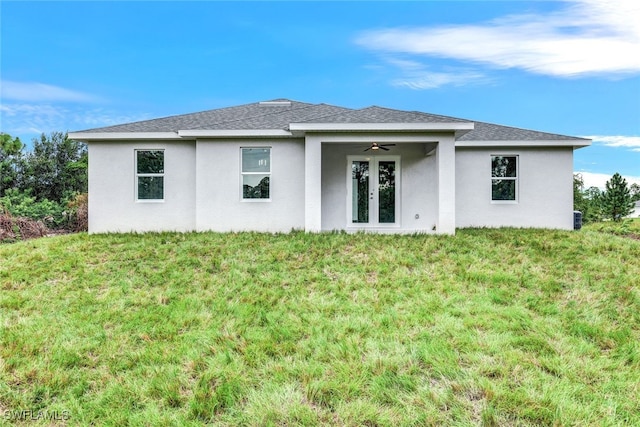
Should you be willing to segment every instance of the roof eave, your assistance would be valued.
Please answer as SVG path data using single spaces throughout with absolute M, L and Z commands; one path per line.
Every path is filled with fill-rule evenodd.
M 193 140 L 197 138 L 232 138 L 279 137 L 291 137 L 292 133 L 288 131 L 280 129 L 240 130 L 179 130 L 176 132 L 69 132 L 69 138 L 79 141 L 115 141 L 119 140 L 124 141 L 165 140 Z
M 289 128 L 293 136 L 302 136 L 306 133 L 327 132 L 327 133 L 338 132 L 400 132 L 404 133 L 413 132 L 454 132 L 456 138 L 458 138 L 474 129 L 474 122 L 466 122 L 462 123 L 458 122 L 423 123 L 408 123 L 404 122 L 390 123 L 376 122 L 378 123 L 290 123 Z
M 69 132 L 68 135 L 69 139 L 86 142 L 91 141 L 125 140 L 178 140 L 182 139 L 177 132 Z
M 487 141 L 483 140 L 473 141 L 474 140 L 462 141 L 456 141 L 455 146 L 458 147 L 521 147 L 573 147 L 574 149 L 586 147 L 591 145 L 591 140 L 585 139 L 567 139 L 565 140 L 491 140 Z
M 383 123 L 379 122 L 377 123 L 290 123 L 289 128 L 292 133 L 321 132 L 426 132 L 434 132 L 450 131 L 466 133 L 474 129 L 474 122 L 454 123 L 455 122 L 442 123 Z
M 202 138 L 211 138 L 230 137 L 234 138 L 251 137 L 291 137 L 292 133 L 283 129 L 256 129 L 234 130 L 227 130 L 223 129 L 219 130 L 211 130 L 204 129 L 200 130 L 179 130 L 177 134 L 181 137 Z

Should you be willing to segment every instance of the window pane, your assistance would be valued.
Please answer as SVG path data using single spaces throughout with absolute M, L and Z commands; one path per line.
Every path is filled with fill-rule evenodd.
M 395 223 L 395 161 L 379 161 L 379 223 Z
M 516 177 L 517 175 L 516 167 L 517 163 L 517 158 L 514 156 L 505 157 L 507 156 L 492 156 L 492 177 Z
M 270 172 L 270 148 L 242 148 L 242 172 Z
M 269 184 L 270 179 L 268 175 L 261 174 L 261 175 L 255 174 L 257 175 L 243 175 L 243 199 L 267 199 L 270 197 Z
M 492 200 L 516 200 L 516 180 L 507 180 L 493 179 L 492 182 Z
M 365 161 L 353 161 L 352 166 L 352 223 L 369 223 L 369 162 Z
M 137 173 L 164 173 L 164 152 L 160 150 L 155 150 L 151 151 L 137 151 Z
M 138 177 L 138 200 L 151 200 L 156 199 L 163 200 L 163 177 L 152 176 L 154 177 Z

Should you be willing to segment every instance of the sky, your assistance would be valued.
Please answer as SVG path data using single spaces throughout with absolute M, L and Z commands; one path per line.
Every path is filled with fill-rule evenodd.
M 582 174 L 587 186 L 602 186 L 617 171 L 631 183 L 640 183 L 640 2 L 636 0 L 514 1 L 311 2 L 125 1 L 97 2 L 93 1 L 39 2 L 1 0 L 0 5 L 0 131 L 19 137 L 27 143 L 44 132 L 73 131 L 280 98 L 358 108 L 375 105 L 404 110 L 414 110 L 592 139 L 592 146 L 574 151 L 574 171 Z

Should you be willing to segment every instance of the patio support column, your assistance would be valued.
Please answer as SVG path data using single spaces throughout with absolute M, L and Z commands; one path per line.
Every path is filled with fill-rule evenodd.
M 437 233 L 442 234 L 455 234 L 455 203 L 456 199 L 455 188 L 455 141 L 453 136 L 447 136 L 441 138 L 438 144 L 437 151 L 438 202 Z
M 320 232 L 321 230 L 321 151 L 322 144 L 319 136 L 307 135 L 305 139 L 305 232 Z

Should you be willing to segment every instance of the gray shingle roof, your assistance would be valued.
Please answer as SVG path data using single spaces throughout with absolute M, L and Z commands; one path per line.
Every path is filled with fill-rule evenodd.
M 347 108 L 323 104 L 318 104 L 314 105 L 309 104 L 296 108 L 292 108 L 276 106 L 261 106 L 253 117 L 242 117 L 232 120 L 217 123 L 207 124 L 203 124 L 191 129 L 210 129 L 214 130 L 229 129 L 235 130 L 246 129 L 287 129 L 290 123 L 305 121 L 313 122 L 322 117 L 343 114 L 352 110 Z
M 585 141 L 584 138 L 575 137 L 551 133 L 499 125 L 483 122 L 475 122 L 474 123 L 474 130 L 458 138 L 459 141 L 551 141 L 568 140 Z
M 179 130 L 202 129 L 282 129 L 283 126 L 277 127 L 275 118 L 273 125 L 265 127 L 249 127 L 250 123 L 269 122 L 269 116 L 295 111 L 300 111 L 317 105 L 291 101 L 289 106 L 263 106 L 259 103 L 254 103 L 231 107 L 216 109 L 200 112 L 142 121 L 87 130 L 82 132 L 175 132 Z
M 325 123 L 467 123 L 471 121 L 456 118 L 418 112 L 397 110 L 376 106 L 372 106 L 366 108 L 335 114 L 317 119 L 299 121 L 302 123 L 306 122 Z
M 81 132 L 101 133 L 124 132 L 176 132 L 180 130 L 239 130 L 288 129 L 289 123 L 466 123 L 473 122 L 476 128 L 457 139 L 461 141 L 482 141 L 585 140 L 581 138 L 517 128 L 445 116 L 413 111 L 405 111 L 373 106 L 361 109 L 353 109 L 325 104 L 312 104 L 281 99 L 271 101 L 254 103 L 193 113 L 86 130 Z

